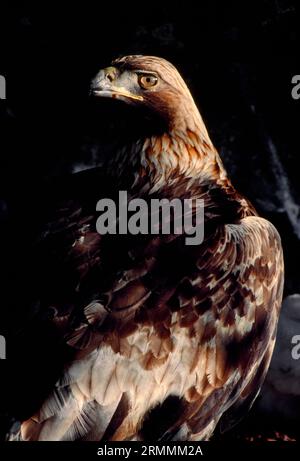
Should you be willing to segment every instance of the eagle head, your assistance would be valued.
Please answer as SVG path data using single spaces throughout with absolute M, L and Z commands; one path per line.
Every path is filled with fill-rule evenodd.
M 177 70 L 172 64 L 162 58 L 152 56 L 132 55 L 120 58 L 113 61 L 111 66 L 101 70 L 98 73 L 91 83 L 91 94 L 95 96 L 114 98 L 124 101 L 128 104 L 142 106 L 151 114 L 157 116 L 163 121 L 167 123 L 168 127 L 177 127 L 185 128 L 185 125 L 192 124 L 192 129 L 197 121 L 200 119 L 200 115 L 194 103 L 193 99 L 187 86 Z

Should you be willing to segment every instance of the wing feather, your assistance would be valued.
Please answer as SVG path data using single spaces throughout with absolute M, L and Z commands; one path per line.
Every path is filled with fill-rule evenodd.
M 59 404 L 52 395 L 35 420 L 50 428 L 42 434 L 51 434 L 51 428 L 64 439 L 88 436 L 92 422 L 85 417 L 90 402 L 97 402 L 97 411 L 106 415 L 102 432 L 114 440 L 130 438 L 137 432 L 142 433 L 142 423 L 148 411 L 172 394 L 180 397 L 183 412 L 167 431 L 176 438 L 184 437 L 191 440 L 208 437 L 223 414 L 232 405 L 238 406 L 240 396 L 250 383 L 258 367 L 275 331 L 282 294 L 283 263 L 280 239 L 276 230 L 267 220 L 250 215 L 237 223 L 217 226 L 199 247 L 188 248 L 182 244 L 182 237 L 165 241 L 143 237 L 135 247 L 129 237 L 101 240 L 94 236 L 90 220 L 84 222 L 84 236 L 89 252 L 72 229 L 74 240 L 68 239 L 68 255 L 76 269 L 72 286 L 78 289 L 79 283 L 81 295 L 66 307 L 56 303 L 54 321 L 64 317 L 64 332 L 67 343 L 74 348 L 78 374 L 72 371 L 72 363 L 65 371 L 60 383 L 72 389 L 72 393 L 80 404 L 76 411 L 71 410 L 70 423 L 58 429 L 55 418 L 67 406 Z M 122 404 L 122 418 L 116 416 L 119 403 L 126 396 L 126 409 Z M 111 250 L 115 255 L 116 249 L 120 258 L 116 261 L 110 259 Z M 81 298 L 90 300 L 81 308 Z M 33 433 L 37 435 L 36 422 L 32 426 Z M 58 231 L 54 238 L 60 239 Z M 251 396 L 255 394 L 253 384 Z

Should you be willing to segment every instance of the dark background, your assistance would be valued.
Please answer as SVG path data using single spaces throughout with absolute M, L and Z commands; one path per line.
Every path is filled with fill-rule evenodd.
M 99 137 L 98 145 L 94 145 L 89 131 L 88 98 L 88 82 L 100 68 L 108 65 L 113 58 L 125 54 L 152 54 L 164 57 L 174 63 L 189 85 L 215 144 L 218 149 L 236 187 L 251 199 L 261 214 L 276 225 L 282 237 L 286 263 L 285 303 L 284 310 L 288 323 L 291 300 L 299 309 L 293 307 L 293 328 L 288 327 L 280 345 L 287 352 L 290 348 L 291 334 L 300 334 L 300 299 L 288 296 L 300 292 L 299 274 L 300 238 L 300 214 L 299 143 L 300 100 L 292 100 L 292 76 L 300 73 L 300 26 L 296 0 L 271 0 L 236 2 L 210 0 L 176 2 L 112 2 L 110 7 L 105 1 L 77 5 L 74 1 L 63 9 L 52 2 L 43 2 L 41 7 L 20 6 L 4 9 L 1 3 L 0 28 L 0 73 L 7 78 L 7 100 L 0 100 L 0 224 L 9 229 L 11 216 L 23 211 L 19 232 L 11 232 L 22 243 L 22 225 L 29 229 L 32 223 L 24 221 L 25 212 L 31 205 L 28 191 L 35 190 L 38 197 L 40 181 L 51 176 L 60 175 L 97 165 L 102 148 L 107 142 L 107 121 L 103 112 L 95 124 Z M 285 367 L 275 356 L 272 367 L 277 378 L 283 380 L 287 385 L 277 387 L 271 372 L 258 402 L 247 420 L 227 437 L 261 436 L 273 438 L 276 431 L 297 439 L 300 415 L 300 364 L 294 360 Z M 6 233 L 1 242 L 1 267 L 4 271 L 12 249 L 16 244 Z M 23 298 L 17 291 L 10 296 Z M 5 297 L 1 309 L 6 310 Z

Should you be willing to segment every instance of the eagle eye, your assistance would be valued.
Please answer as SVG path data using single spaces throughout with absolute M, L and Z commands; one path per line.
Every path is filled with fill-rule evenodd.
M 158 78 L 154 75 L 147 74 L 143 74 L 138 76 L 138 81 L 141 88 L 146 89 L 152 88 L 157 85 L 158 81 Z

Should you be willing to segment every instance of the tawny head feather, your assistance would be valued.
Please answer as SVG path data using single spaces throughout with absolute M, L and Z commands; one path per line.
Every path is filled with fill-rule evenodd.
M 145 106 L 166 121 L 169 129 L 189 129 L 194 131 L 196 127 L 207 133 L 198 110 L 188 88 L 180 74 L 174 66 L 163 58 L 151 56 L 133 55 L 120 58 L 113 61 L 111 66 L 100 71 L 92 82 L 92 92 L 96 95 L 100 96 L 113 97 L 117 99 L 121 99 L 130 104 L 136 104 Z

